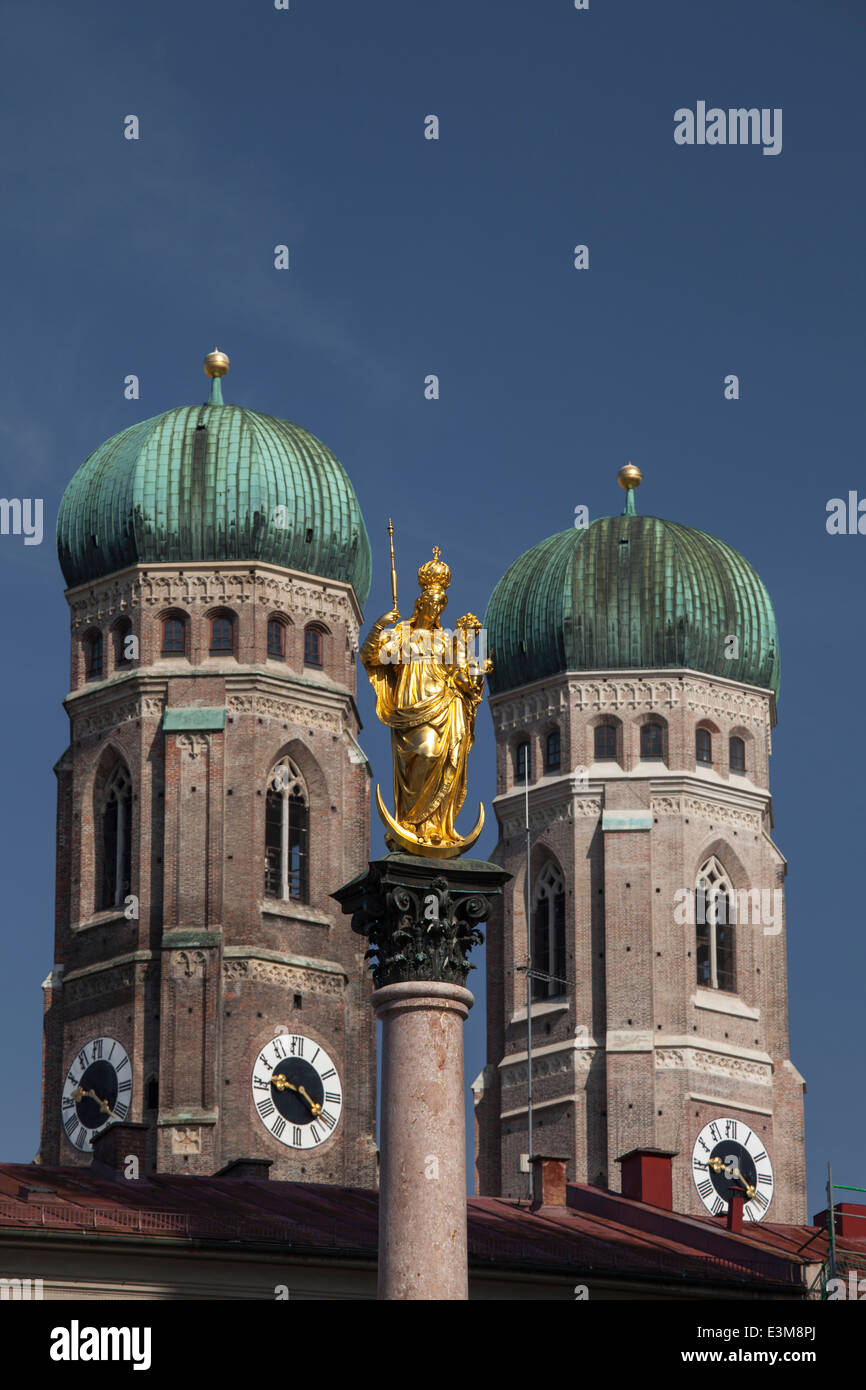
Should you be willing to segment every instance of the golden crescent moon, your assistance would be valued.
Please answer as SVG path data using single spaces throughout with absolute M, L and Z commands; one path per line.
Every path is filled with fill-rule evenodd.
M 479 803 L 479 815 L 473 830 L 461 840 L 447 844 L 434 845 L 421 842 L 412 832 L 408 831 L 394 820 L 385 807 L 380 787 L 377 783 L 376 794 L 377 808 L 381 818 L 397 848 L 407 853 L 428 858 L 453 858 L 459 856 L 474 845 L 480 835 L 484 825 L 485 816 L 483 804 Z

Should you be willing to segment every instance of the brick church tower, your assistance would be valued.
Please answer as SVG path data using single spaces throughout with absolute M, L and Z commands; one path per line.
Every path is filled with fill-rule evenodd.
M 624 513 L 543 540 L 514 563 L 494 591 L 486 619 L 493 666 L 490 706 L 496 733 L 498 846 L 492 857 L 514 874 L 487 934 L 488 1064 L 475 1084 L 478 1192 L 519 1196 L 527 1193 L 527 896 L 530 916 L 533 1153 L 568 1157 L 569 1178 L 621 1190 L 620 1158 L 643 1149 L 673 1155 L 673 1208 L 684 1212 L 722 1214 L 732 1182 L 745 1184 L 747 1220 L 806 1221 L 802 1079 L 789 1057 L 783 856 L 773 842 L 769 763 L 779 677 L 778 637 L 772 605 L 762 582 L 743 557 L 713 536 L 636 512 L 633 493 L 641 474 L 629 466 L 619 475 L 628 497 Z M 525 797 L 529 808 L 529 891 L 527 895 Z
M 105 442 L 79 469 L 62 498 L 57 541 L 71 615 L 70 745 L 58 765 L 56 946 L 45 995 L 41 1162 L 89 1165 L 93 1135 L 113 1120 L 142 1123 L 147 1168 L 209 1175 L 238 1158 L 271 1159 L 273 1177 L 376 1186 L 375 1037 L 363 948 L 329 895 L 367 864 L 369 768 L 357 741 L 356 662 L 359 627 L 370 580 L 370 546 L 357 499 L 342 466 L 316 438 L 294 424 L 223 402 L 224 353 L 204 359 L 212 383 L 209 402 L 143 420 Z

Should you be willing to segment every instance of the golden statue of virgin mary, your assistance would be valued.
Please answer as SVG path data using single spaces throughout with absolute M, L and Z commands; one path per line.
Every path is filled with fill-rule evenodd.
M 374 624 L 362 648 L 361 659 L 376 694 L 378 719 L 391 729 L 395 815 L 389 815 L 377 786 L 377 807 L 386 826 L 386 843 L 390 848 L 435 858 L 457 857 L 477 840 L 484 823 L 483 805 L 474 828 L 466 838 L 459 835 L 454 823 L 466 797 L 468 754 L 473 742 L 476 713 L 483 695 L 484 675 L 492 669 L 491 661 L 473 656 L 474 641 L 483 626 L 472 613 L 458 620 L 455 634 L 443 629 L 439 620 L 446 605 L 451 573 L 435 546 L 432 560 L 421 566 L 416 577 L 421 591 L 409 621 L 401 621 L 396 604 Z

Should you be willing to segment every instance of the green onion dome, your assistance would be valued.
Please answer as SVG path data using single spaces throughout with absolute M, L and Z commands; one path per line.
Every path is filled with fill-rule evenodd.
M 99 446 L 79 468 L 66 489 L 59 508 L 57 538 L 60 565 L 70 588 L 136 564 L 211 561 L 247 561 L 271 564 L 351 583 L 361 606 L 369 593 L 372 551 L 356 494 L 341 464 L 319 439 L 293 423 L 223 402 L 220 379 L 229 363 L 218 351 L 205 360 L 205 369 L 213 378 L 210 400 L 205 405 L 180 407 L 132 425 Z
M 595 519 L 587 528 L 566 530 L 535 545 L 514 562 L 496 586 L 486 613 L 488 648 L 494 664 L 489 682 L 492 693 L 510 690 L 564 671 L 687 668 L 765 688 L 779 690 L 779 645 L 775 615 L 768 592 L 756 572 L 738 552 L 712 535 L 660 518 L 636 515 L 631 491 L 624 514 Z M 726 639 L 738 638 L 738 654 L 726 658 Z

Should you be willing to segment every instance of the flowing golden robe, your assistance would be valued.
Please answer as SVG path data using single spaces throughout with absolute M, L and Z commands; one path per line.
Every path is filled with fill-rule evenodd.
M 434 844 L 460 841 L 454 823 L 466 797 L 468 754 L 474 740 L 474 721 L 483 688 L 483 676 L 473 675 L 467 663 L 446 663 L 413 631 L 409 622 L 401 624 L 400 661 L 380 660 L 385 625 L 382 619 L 373 626 L 360 655 L 376 695 L 378 719 L 391 729 L 396 821 L 423 841 Z

